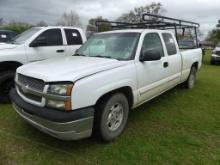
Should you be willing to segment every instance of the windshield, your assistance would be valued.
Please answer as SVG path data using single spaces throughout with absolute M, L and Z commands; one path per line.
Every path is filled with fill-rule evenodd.
M 11 43 L 16 44 L 23 44 L 23 43 L 37 32 L 42 29 L 38 27 L 33 27 L 35 28 L 32 28 L 24 32 L 17 36 L 13 39 L 12 39 Z
M 80 55 L 90 57 L 110 58 L 120 60 L 131 60 L 133 57 L 133 52 L 135 51 L 138 41 L 140 34 L 138 33 L 111 33 L 109 34 L 99 34 L 95 35 L 88 40 L 77 52 L 75 55 Z
M 195 45 L 193 41 L 179 41 L 179 47 L 180 49 L 184 49 L 189 48 L 190 49 L 191 48 L 195 48 Z

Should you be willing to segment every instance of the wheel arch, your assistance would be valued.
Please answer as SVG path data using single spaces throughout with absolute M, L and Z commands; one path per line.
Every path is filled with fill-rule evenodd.
M 13 61 L 6 61 L 4 62 L 0 62 L 0 72 L 5 71 L 16 71 L 17 68 L 23 65 L 19 62 Z
M 95 105 L 99 105 L 99 104 L 103 99 L 112 95 L 116 93 L 121 93 L 125 95 L 128 101 L 129 107 L 131 108 L 133 106 L 134 102 L 134 96 L 132 90 L 133 89 L 129 86 L 123 86 L 125 87 L 121 87 L 110 91 L 104 94 L 100 97 L 99 98 L 96 103 Z
M 197 71 L 199 68 L 199 62 L 197 61 L 193 63 L 191 67 L 191 68 L 195 67 Z

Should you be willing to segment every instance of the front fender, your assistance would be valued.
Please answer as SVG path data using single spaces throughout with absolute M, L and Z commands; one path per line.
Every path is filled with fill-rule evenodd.
M 73 109 L 77 109 L 85 107 L 94 106 L 99 99 L 99 98 L 108 93 L 117 89 L 124 87 L 130 87 L 132 90 L 134 96 L 136 92 L 134 92 L 137 88 L 136 76 L 135 71 L 134 65 L 132 64 L 133 65 L 129 65 L 118 68 L 93 75 L 84 79 L 77 81 L 74 86 L 72 93 L 72 105 Z
M 12 49 L 8 49 L 0 50 L 0 62 L 11 61 L 15 61 L 20 63 L 23 64 L 27 63 L 27 60 L 24 46 L 19 46 L 21 47 L 17 47 Z

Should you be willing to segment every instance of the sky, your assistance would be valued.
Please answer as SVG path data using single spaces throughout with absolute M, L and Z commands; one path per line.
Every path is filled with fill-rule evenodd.
M 177 18 L 193 21 L 200 23 L 201 27 L 200 29 L 203 34 L 203 39 L 208 32 L 208 31 L 214 28 L 220 18 L 220 0 L 160 0 L 158 1 L 140 0 L 79 0 L 0 0 L 0 18 L 2 17 L 6 22 L 13 21 L 27 22 L 33 24 L 41 21 L 42 20 L 46 22 L 51 25 L 55 25 L 62 13 L 67 12 L 71 10 L 75 11 L 80 17 L 82 23 L 85 28 L 89 19 L 100 15 L 110 20 L 114 20 L 122 14 L 128 12 L 136 7 L 147 5 L 153 2 L 161 2 L 166 11 L 164 15 Z

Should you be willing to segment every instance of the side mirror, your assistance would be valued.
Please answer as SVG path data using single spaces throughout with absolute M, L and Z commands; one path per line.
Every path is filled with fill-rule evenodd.
M 140 59 L 141 62 L 148 61 L 156 61 L 161 59 L 161 55 L 159 51 L 157 50 L 145 50 L 147 51 L 143 51 L 141 54 Z
M 42 37 L 40 37 L 38 38 L 31 43 L 30 46 L 30 47 L 34 47 L 45 46 L 47 45 L 47 41 L 46 38 Z

